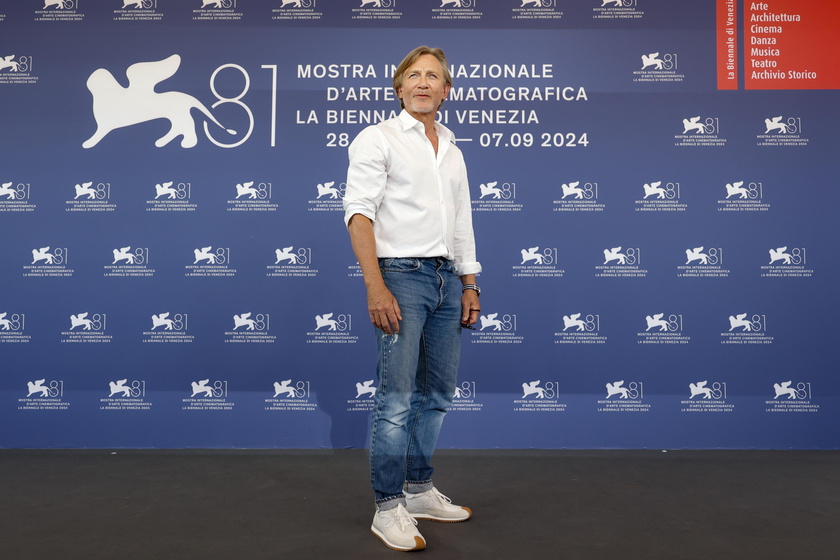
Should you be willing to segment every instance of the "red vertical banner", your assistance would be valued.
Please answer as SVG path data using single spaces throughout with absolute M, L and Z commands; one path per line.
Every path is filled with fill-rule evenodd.
M 717 70 L 717 89 L 722 90 L 738 90 L 738 21 L 737 0 L 717 0 L 716 13 Z
M 840 4 L 835 0 L 776 0 L 756 1 L 744 0 L 744 72 L 746 89 L 840 89 L 840 40 Z

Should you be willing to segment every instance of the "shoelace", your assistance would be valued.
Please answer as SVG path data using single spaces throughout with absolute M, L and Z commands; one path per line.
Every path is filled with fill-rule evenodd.
M 396 509 L 393 518 L 395 522 L 399 523 L 401 531 L 407 529 L 405 528 L 410 528 L 409 524 L 417 525 L 418 524 L 417 520 L 412 517 L 400 504 Z
M 451 504 L 452 500 L 438 491 L 435 487 L 431 490 L 433 491 L 433 495 L 445 502 Z

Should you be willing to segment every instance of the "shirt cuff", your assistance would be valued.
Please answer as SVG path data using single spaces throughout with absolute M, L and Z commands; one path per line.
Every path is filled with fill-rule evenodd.
M 463 276 L 469 274 L 477 274 L 481 272 L 482 268 L 480 263 L 476 262 L 471 262 L 467 263 L 455 263 L 456 275 Z
M 370 211 L 366 206 L 356 203 L 345 203 L 345 213 L 344 218 L 345 226 L 349 227 L 349 222 L 353 215 L 360 214 L 366 217 L 373 222 L 375 221 L 375 213 Z

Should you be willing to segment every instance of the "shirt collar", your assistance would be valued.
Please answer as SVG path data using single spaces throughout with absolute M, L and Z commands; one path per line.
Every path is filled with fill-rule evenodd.
M 416 119 L 407 111 L 403 109 L 398 117 L 402 125 L 404 131 L 411 129 L 418 126 L 423 127 L 422 123 Z M 436 122 L 435 125 L 435 129 L 438 134 L 438 137 L 443 141 L 448 142 L 452 141 L 451 133 L 448 128 Z

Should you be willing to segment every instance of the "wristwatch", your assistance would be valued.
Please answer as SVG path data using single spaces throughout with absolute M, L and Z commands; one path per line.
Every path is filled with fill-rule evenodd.
M 467 290 L 474 290 L 479 297 L 481 292 L 480 287 L 475 284 L 464 284 L 462 288 L 462 293 Z

